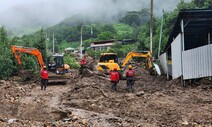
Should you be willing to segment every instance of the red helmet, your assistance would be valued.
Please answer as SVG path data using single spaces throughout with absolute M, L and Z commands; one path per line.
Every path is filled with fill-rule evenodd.
M 114 68 L 114 71 L 118 70 L 116 69 L 118 68 Z

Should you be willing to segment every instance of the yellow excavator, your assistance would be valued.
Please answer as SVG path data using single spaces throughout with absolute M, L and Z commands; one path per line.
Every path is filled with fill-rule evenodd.
M 46 64 L 47 67 L 49 72 L 49 80 L 52 81 L 65 81 L 70 78 L 70 66 L 68 64 L 64 64 L 63 55 L 59 54 L 55 54 L 55 55 L 50 56 L 47 63 Z M 16 59 L 18 64 L 20 65 L 22 64 L 21 57 L 20 53 L 24 53 L 32 55 L 36 57 L 40 66 L 41 70 L 43 68 L 45 64 L 43 60 L 41 52 L 38 49 L 34 48 L 25 47 L 12 45 L 11 48 L 14 55 Z
M 125 58 L 122 64 L 123 69 L 129 61 L 133 58 L 135 57 L 139 57 L 147 59 L 147 68 L 149 69 L 154 67 L 153 63 L 152 62 L 152 56 L 150 52 L 151 51 L 145 51 L 141 52 L 129 52 Z
M 156 75 L 157 73 L 155 69 L 155 64 L 153 64 L 152 60 L 152 56 L 150 51 L 145 51 L 141 52 L 129 52 L 125 58 L 122 64 L 120 65 L 118 61 L 118 58 L 116 53 L 102 53 L 100 57 L 100 59 L 97 65 L 97 70 L 101 72 L 104 72 L 105 74 L 109 74 L 110 71 L 114 69 L 112 68 L 117 68 L 118 71 L 121 77 L 123 77 L 123 73 L 126 69 L 126 66 L 131 59 L 135 57 L 138 57 L 147 59 L 147 68 L 149 71 L 151 75 Z
M 118 63 L 119 63 L 118 60 L 117 54 L 115 53 L 102 53 L 100 57 L 99 61 L 97 65 L 97 70 L 101 72 L 105 72 L 103 73 L 107 74 L 112 70 L 115 68 L 117 68 L 118 72 L 119 70 L 120 72 L 121 68 Z

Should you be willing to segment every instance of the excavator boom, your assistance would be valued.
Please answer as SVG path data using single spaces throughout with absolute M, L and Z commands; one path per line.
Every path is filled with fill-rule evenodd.
M 127 66 L 126 65 L 133 57 L 137 57 L 146 58 L 148 62 L 148 68 L 150 68 L 154 65 L 152 65 L 151 56 L 152 58 L 150 51 L 146 51 L 144 52 L 129 52 L 125 58 L 123 63 L 122 66 L 123 67 Z
M 21 58 L 20 57 L 20 53 L 19 55 L 20 52 L 30 54 L 35 56 L 36 58 L 37 56 L 37 59 L 41 68 L 45 67 L 44 66 L 44 64 L 43 60 L 42 55 L 39 50 L 35 48 L 31 48 L 19 46 L 12 45 L 11 47 L 12 51 L 12 52 L 14 55 L 18 63 L 18 64 L 22 64 Z

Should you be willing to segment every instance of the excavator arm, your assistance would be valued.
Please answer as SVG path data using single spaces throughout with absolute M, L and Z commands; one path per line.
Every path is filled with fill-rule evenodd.
M 37 59 L 41 68 L 45 67 L 44 66 L 44 62 L 43 61 L 42 55 L 39 50 L 35 48 L 31 48 L 19 46 L 12 45 L 11 47 L 12 51 L 12 52 L 14 55 L 18 63 L 18 64 L 22 64 L 21 58 L 20 57 L 20 53 L 19 55 L 20 51 L 22 53 L 26 53 L 31 55 L 35 55 L 33 56 L 37 57 Z
M 145 51 L 147 52 L 129 52 L 125 58 L 123 64 L 122 65 L 123 69 L 129 61 L 134 57 L 137 57 L 146 58 L 148 62 L 148 67 L 149 69 L 153 66 L 151 58 L 151 54 L 150 51 Z

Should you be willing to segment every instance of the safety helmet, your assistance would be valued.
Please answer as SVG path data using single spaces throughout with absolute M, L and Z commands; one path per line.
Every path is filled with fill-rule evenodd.
M 114 71 L 118 70 L 116 69 L 118 68 L 114 68 Z
M 44 69 L 46 69 L 46 66 L 43 66 Z
M 130 65 L 129 64 L 128 69 L 132 69 L 132 66 Z

